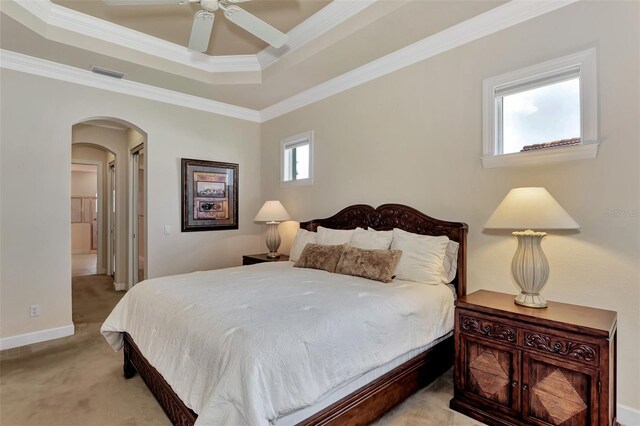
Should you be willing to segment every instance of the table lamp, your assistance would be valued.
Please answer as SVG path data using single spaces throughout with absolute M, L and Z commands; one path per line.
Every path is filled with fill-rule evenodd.
M 516 304 L 534 308 L 545 308 L 547 304 L 546 300 L 539 294 L 549 275 L 549 265 L 546 257 L 541 247 L 541 240 L 548 234 L 534 230 L 578 229 L 579 225 L 570 216 L 558 203 L 546 189 L 541 187 L 512 188 L 490 217 L 485 225 L 486 229 L 502 229 L 517 230 L 511 234 L 517 238 L 518 246 L 511 265 L 514 279 L 522 291 L 515 299 Z
M 253 220 L 259 222 L 266 222 L 268 226 L 266 241 L 269 252 L 267 255 L 268 258 L 279 258 L 277 251 L 281 243 L 281 239 L 278 230 L 278 226 L 280 222 L 290 220 L 290 216 L 280 201 L 274 200 L 270 201 L 266 201 Z

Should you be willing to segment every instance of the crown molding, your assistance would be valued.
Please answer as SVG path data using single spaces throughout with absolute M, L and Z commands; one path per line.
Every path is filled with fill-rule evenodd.
M 76 11 L 53 3 L 49 0 L 3 0 L 3 12 L 37 32 L 43 37 L 82 48 L 89 42 L 97 40 L 107 43 L 107 46 L 96 46 L 95 52 L 114 56 L 113 50 L 106 47 L 116 47 L 152 56 L 211 73 L 240 72 L 252 72 L 261 71 L 261 67 L 255 55 L 210 56 L 199 52 L 194 52 L 183 46 Z M 38 20 L 39 27 L 34 27 L 33 22 L 25 22 L 24 15 L 13 6 L 17 6 Z M 71 36 L 57 35 L 52 32 L 52 28 L 72 32 Z
M 29 56 L 6 50 L 0 48 L 0 68 L 6 69 L 73 83 L 90 87 L 142 98 L 165 103 L 199 110 L 230 117 L 256 122 L 260 122 L 259 112 L 251 109 L 199 97 L 127 80 L 119 80 L 95 74 L 89 71 Z
M 131 60 L 130 53 L 135 53 L 138 61 L 149 56 L 210 73 L 259 73 L 282 57 L 302 47 L 346 20 L 367 8 L 379 0 L 335 0 L 291 30 L 288 34 L 288 42 L 281 48 L 277 49 L 269 46 L 257 54 L 247 55 L 210 56 L 199 52 L 194 52 L 183 46 L 88 15 L 53 3 L 49 0 L 2 0 L 3 11 L 45 38 L 86 49 L 87 44 L 98 40 L 106 44 L 91 47 L 95 52 L 125 60 Z M 160 64 L 153 65 L 146 63 L 140 64 L 168 71 Z M 55 32 L 63 29 L 64 33 Z
M 257 59 L 263 70 L 269 67 L 283 57 L 297 50 L 348 19 L 356 15 L 375 3 L 379 0 L 333 0 L 333 1 L 287 33 L 288 37 L 287 43 L 282 47 L 278 49 L 270 46 L 257 53 Z
M 541 0 L 537 1 L 513 0 L 507 3 L 355 69 L 276 103 L 259 111 L 126 80 L 115 80 L 76 68 L 0 49 L 0 66 L 4 68 L 75 83 L 97 88 L 195 109 L 254 122 L 265 122 L 309 105 L 457 47 L 571 4 L 579 0 Z
M 513 0 L 446 29 L 442 31 L 346 73 L 297 94 L 261 110 L 260 115 L 263 122 L 268 121 L 275 118 L 391 73 L 457 47 L 571 4 L 579 0 L 541 0 L 537 1 Z

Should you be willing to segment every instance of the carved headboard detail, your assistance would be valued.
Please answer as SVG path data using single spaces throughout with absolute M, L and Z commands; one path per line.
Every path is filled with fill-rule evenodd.
M 411 207 L 399 204 L 385 204 L 376 208 L 363 204 L 348 206 L 330 218 L 318 219 L 300 223 L 300 228 L 315 232 L 318 226 L 335 229 L 354 229 L 358 227 L 367 228 L 371 227 L 376 230 L 390 230 L 397 228 L 410 232 L 424 235 L 439 236 L 445 235 L 450 239 L 459 243 L 457 276 L 452 283 L 456 287 L 458 296 L 466 295 L 466 239 L 468 227 L 465 223 L 445 221 L 433 218 Z

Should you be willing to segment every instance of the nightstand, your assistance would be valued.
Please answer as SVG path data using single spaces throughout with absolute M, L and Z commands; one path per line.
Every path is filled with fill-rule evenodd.
M 489 424 L 510 425 L 534 424 L 539 425 L 614 425 L 616 415 L 616 312 L 553 302 L 549 302 L 548 308 L 536 309 L 515 305 L 513 295 L 482 290 L 456 300 L 455 324 L 454 398 L 450 402 L 450 408 Z
M 243 255 L 243 266 L 255 264 L 259 263 L 272 262 L 288 261 L 290 256 L 281 254 L 278 258 L 268 258 L 266 253 L 261 254 Z

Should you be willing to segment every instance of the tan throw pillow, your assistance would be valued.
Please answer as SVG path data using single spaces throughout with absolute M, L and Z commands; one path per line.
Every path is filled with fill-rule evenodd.
M 335 271 L 343 249 L 344 245 L 324 245 L 309 243 L 305 245 L 305 246 L 297 262 L 294 263 L 294 267 L 318 269 L 325 270 L 332 273 Z
M 341 274 L 357 276 L 386 283 L 391 282 L 394 270 L 402 254 L 402 250 L 376 250 L 362 249 L 345 244 L 335 272 Z

